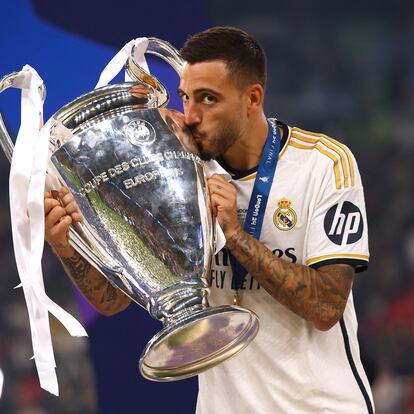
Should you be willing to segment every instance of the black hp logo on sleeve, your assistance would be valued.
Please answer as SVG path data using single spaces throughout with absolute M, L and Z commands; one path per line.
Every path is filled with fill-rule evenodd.
M 343 203 L 337 204 L 330 208 L 326 214 L 324 221 L 324 229 L 329 239 L 334 243 L 338 245 L 352 244 L 360 240 L 363 232 L 363 221 L 361 213 L 357 206 L 350 202 L 344 201 Z

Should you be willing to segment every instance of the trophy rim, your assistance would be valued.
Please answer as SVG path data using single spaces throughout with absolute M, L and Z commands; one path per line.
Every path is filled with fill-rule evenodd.
M 160 382 L 168 382 L 185 379 L 199 374 L 238 354 L 248 346 L 257 335 L 259 328 L 259 319 L 255 312 L 248 309 L 236 306 L 217 306 L 192 313 L 177 322 L 167 326 L 158 333 L 150 340 L 142 353 L 139 363 L 139 369 L 142 376 L 149 380 Z M 164 366 L 157 367 L 149 363 L 149 359 L 154 360 L 158 359 L 157 355 L 163 356 L 161 346 L 165 341 L 171 341 L 173 336 L 179 336 L 184 329 L 195 326 L 219 315 L 227 317 L 229 322 L 243 315 L 248 317 L 239 333 L 235 333 L 228 341 L 213 352 L 209 352 L 205 355 L 185 363 L 172 364 L 168 367 Z M 216 332 L 210 330 L 209 335 L 216 336 Z M 175 349 L 180 351 L 180 345 Z

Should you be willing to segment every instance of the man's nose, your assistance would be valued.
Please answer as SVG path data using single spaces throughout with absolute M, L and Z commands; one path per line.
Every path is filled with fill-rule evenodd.
M 184 107 L 184 112 L 185 122 L 186 126 L 188 126 L 200 124 L 201 120 L 202 119 L 201 114 L 197 106 L 193 104 L 187 103 Z

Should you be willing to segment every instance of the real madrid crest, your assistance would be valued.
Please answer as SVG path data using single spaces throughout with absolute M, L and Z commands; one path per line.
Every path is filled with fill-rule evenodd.
M 288 231 L 294 228 L 296 224 L 297 220 L 297 215 L 293 208 L 291 208 L 292 202 L 286 198 L 283 198 L 278 201 L 279 208 L 274 212 L 273 221 L 276 227 L 280 230 L 284 231 Z

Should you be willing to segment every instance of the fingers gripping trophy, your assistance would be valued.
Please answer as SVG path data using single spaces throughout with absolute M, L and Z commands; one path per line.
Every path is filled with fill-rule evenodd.
M 258 318 L 252 311 L 236 306 L 208 307 L 208 279 L 215 240 L 215 222 L 211 215 L 203 165 L 190 134 L 184 125 L 179 113 L 166 108 L 169 98 L 167 88 L 145 68 L 136 49 L 142 47 L 142 43 L 132 45 L 127 57 L 126 72 L 131 82 L 101 86 L 69 103 L 56 112 L 47 123 L 47 143 L 45 147 L 46 191 L 55 190 L 63 186 L 69 189 L 83 219 L 69 228 L 69 241 L 73 248 L 105 276 L 115 286 L 148 311 L 152 317 L 161 321 L 165 327 L 147 343 L 139 361 L 139 368 L 144 377 L 157 381 L 171 381 L 190 377 L 219 363 L 243 350 L 255 336 L 258 330 Z M 179 75 L 184 62 L 178 52 L 167 42 L 154 38 L 145 39 L 145 53 L 152 54 L 169 63 Z M 4 124 L 0 121 L 0 142 L 5 153 L 12 162 L 13 145 Z M 18 86 L 22 73 L 13 73 L 0 80 L 0 92 L 11 86 Z M 44 85 L 39 85 L 39 95 L 44 100 Z

